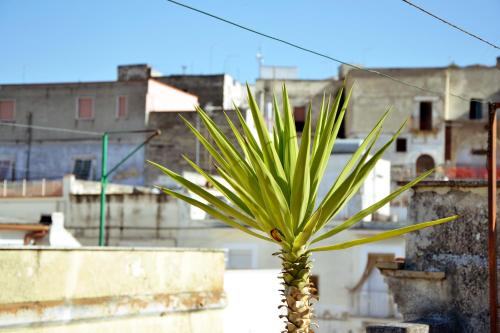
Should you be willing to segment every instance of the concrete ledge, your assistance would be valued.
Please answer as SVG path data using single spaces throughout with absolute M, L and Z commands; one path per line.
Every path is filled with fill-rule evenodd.
M 389 324 L 385 324 L 367 326 L 366 333 L 429 333 L 429 326 L 424 324 L 408 323 L 391 323 Z
M 388 269 L 383 267 L 378 267 L 383 275 L 389 277 L 401 278 L 408 279 L 415 279 L 436 280 L 443 280 L 447 277 L 444 272 L 438 272 L 416 271 L 409 270 L 393 269 Z
M 101 297 L 39 302 L 30 302 L 6 304 L 0 304 L 1 323 L 0 328 L 40 324 L 52 324 L 63 323 L 68 320 L 68 316 L 62 314 L 70 314 L 70 321 L 79 321 L 99 319 L 120 318 L 139 316 L 149 316 L 154 315 L 163 316 L 179 312 L 189 312 L 197 310 L 220 309 L 225 308 L 225 298 L 223 292 L 192 292 L 194 293 L 161 294 L 141 296 Z
M 148 333 L 152 332 L 157 333 L 223 333 L 222 316 L 219 310 L 208 310 L 206 311 L 186 312 L 165 316 L 143 316 L 124 318 L 110 318 L 106 320 L 92 320 L 68 322 L 60 325 L 51 325 L 20 327 L 1 329 L 1 333 L 87 333 L 91 332 L 102 333 Z
M 130 317 L 141 318 L 145 316 L 150 318 L 175 316 L 181 319 L 177 313 L 186 313 L 222 309 L 225 305 L 225 296 L 223 291 L 224 253 L 218 250 L 175 249 L 109 248 L 25 248 L 0 248 L 0 284 L 2 288 L 0 295 L 0 329 L 28 326 L 32 327 L 51 326 L 76 322 L 122 320 Z M 202 332 L 213 332 L 209 329 Z

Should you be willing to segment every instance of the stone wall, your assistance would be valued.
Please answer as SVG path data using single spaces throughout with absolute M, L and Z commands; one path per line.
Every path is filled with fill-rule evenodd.
M 446 182 L 428 181 L 417 186 L 410 201 L 409 216 L 412 221 L 427 221 L 457 214 L 461 218 L 450 223 L 429 228 L 409 234 L 407 240 L 405 265 L 403 269 L 382 269 L 399 309 L 405 320 L 414 321 L 427 320 L 431 318 L 440 318 L 448 323 L 448 332 L 469 333 L 489 332 L 488 275 L 487 235 L 488 231 L 487 183 L 477 181 L 450 181 Z
M 0 265 L 2 272 L 0 279 L 3 290 L 0 296 L 0 329 L 4 332 L 40 332 L 47 333 L 66 332 L 144 332 L 219 333 L 223 330 L 222 313 L 225 303 L 223 288 L 224 252 L 211 250 L 175 249 L 91 248 L 68 249 L 40 248 L 1 248 L 0 253 Z
M 156 80 L 175 87 L 181 90 L 198 96 L 199 104 L 203 107 L 209 104 L 213 106 L 222 106 L 224 102 L 224 83 L 225 75 L 222 74 L 218 75 L 175 75 L 159 77 L 155 77 Z

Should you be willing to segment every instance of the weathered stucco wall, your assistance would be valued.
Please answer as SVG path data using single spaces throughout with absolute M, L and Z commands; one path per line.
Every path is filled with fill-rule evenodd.
M 100 82 L 78 83 L 40 84 L 1 85 L 0 94 L 0 99 L 12 99 L 16 101 L 15 114 L 15 121 L 26 125 L 29 112 L 33 115 L 33 125 L 37 125 L 98 132 L 113 130 L 142 129 L 145 125 L 145 99 L 147 87 L 147 81 L 129 81 L 125 82 Z M 33 140 L 53 140 L 82 138 L 89 138 L 85 135 L 65 132 L 33 130 Z M 90 120 L 77 119 L 77 97 L 94 97 L 94 117 Z M 1 142 L 20 140 L 26 141 L 27 128 L 12 128 L 2 127 L 0 134 Z M 127 117 L 123 119 L 116 118 L 117 98 L 123 95 L 127 96 Z
M 76 159 L 91 160 L 91 168 L 88 180 L 99 180 L 101 173 L 101 167 L 102 145 L 100 139 L 94 140 L 68 141 L 58 141 L 50 142 L 44 141 L 32 143 L 28 149 L 28 144 L 4 144 L 0 146 L 0 159 L 11 161 L 15 170 L 13 178 L 22 179 L 26 176 L 27 151 L 30 150 L 30 169 L 29 173 L 30 179 L 60 179 L 64 175 L 73 173 Z M 140 185 L 144 183 L 144 170 L 145 166 L 144 159 L 144 149 L 140 149 L 115 172 L 110 177 L 110 181 L 130 185 Z M 135 137 L 138 142 L 127 142 L 111 139 L 108 148 L 108 170 L 117 164 L 140 143 L 142 137 Z
M 346 129 L 348 137 L 355 137 L 364 138 L 388 107 L 392 107 L 392 112 L 385 122 L 383 131 L 377 145 L 381 146 L 393 135 L 405 120 L 409 120 L 407 125 L 399 137 L 407 139 L 407 152 L 396 152 L 395 145 L 386 151 L 385 158 L 389 159 L 394 167 L 403 166 L 412 168 L 417 158 L 422 154 L 430 155 L 434 160 L 436 164 L 442 164 L 444 160 L 444 120 L 445 98 L 441 96 L 424 92 L 401 85 L 381 77 L 355 70 L 351 70 L 347 80 L 348 86 L 354 85 L 346 117 Z M 387 73 L 412 84 L 425 87 L 431 90 L 444 91 L 446 76 L 442 69 L 389 69 Z M 419 106 L 421 101 L 432 101 L 432 131 L 419 131 Z
M 169 196 L 147 188 L 108 184 L 106 200 L 106 245 L 121 246 L 176 246 L 177 244 L 175 236 L 179 226 L 179 200 L 174 200 Z M 19 221 L 29 223 L 39 222 L 41 214 L 51 214 L 55 212 L 63 212 L 65 226 L 83 245 L 97 245 L 99 230 L 100 202 L 100 182 L 81 181 L 75 180 L 73 176 L 64 177 L 62 195 L 53 197 L 0 197 L 0 210 L 2 219 L 8 222 Z
M 178 201 L 164 194 L 132 193 L 130 194 L 113 194 L 107 195 L 106 232 L 106 244 L 114 246 L 122 245 L 169 246 L 176 246 L 176 229 L 179 225 Z M 83 194 L 81 195 L 71 195 L 69 206 L 69 218 L 65 226 L 83 245 L 97 245 L 99 230 L 100 195 Z
M 255 97 L 260 107 L 266 111 L 265 116 L 273 120 L 272 109 L 273 94 L 275 94 L 281 110 L 282 107 L 282 89 L 284 83 L 286 86 L 290 102 L 292 107 L 306 107 L 306 111 L 310 103 L 312 103 L 313 117 L 313 124 L 316 124 L 322 101 L 324 96 L 334 98 L 337 94 L 338 90 L 341 85 L 341 81 L 338 81 L 333 79 L 315 80 L 281 80 L 257 79 L 255 86 Z
M 490 67 L 478 65 L 461 68 L 452 66 L 448 69 L 450 77 L 450 91 L 457 94 L 486 101 L 491 100 L 496 101 L 491 97 L 500 92 L 500 64 L 497 57 L 497 67 Z M 468 119 L 469 115 L 470 101 L 457 98 L 451 98 L 449 112 L 447 119 L 451 120 L 464 119 Z M 483 117 L 487 118 L 488 111 L 486 105 L 483 106 Z
M 414 85 L 419 86 L 437 93 L 420 90 L 405 86 L 376 75 L 357 70 L 351 70 L 347 76 L 347 86 L 355 85 L 346 117 L 346 128 L 348 137 L 363 137 L 368 133 L 375 122 L 388 107 L 392 107 L 392 112 L 385 123 L 379 144 L 385 142 L 399 127 L 404 120 L 410 120 L 399 138 L 408 140 L 406 152 L 396 150 L 395 143 L 384 156 L 391 161 L 395 178 L 407 179 L 410 173 L 415 173 L 415 165 L 418 157 L 425 154 L 431 156 L 437 166 L 445 164 L 446 135 L 445 130 L 447 122 L 469 120 L 470 100 L 457 98 L 451 94 L 455 94 L 485 101 L 490 100 L 492 95 L 500 90 L 500 71 L 499 67 L 477 66 L 460 67 L 451 65 L 449 67 L 433 68 L 396 68 L 376 69 Z M 432 130 L 420 130 L 420 102 L 432 102 Z M 472 123 L 480 123 L 481 119 L 465 124 L 473 130 L 485 133 L 484 128 L 479 128 Z M 452 131 L 456 130 L 461 140 L 469 140 L 467 133 L 460 132 L 460 128 L 456 127 Z M 453 166 L 459 162 L 455 159 L 460 156 L 453 152 L 450 161 Z M 462 150 L 461 146 L 454 143 L 450 147 L 455 150 Z M 483 108 L 483 122 L 487 117 L 486 104 Z M 468 157 L 474 156 L 468 152 Z M 459 123 L 451 126 L 460 126 Z
M 0 329 L 6 332 L 84 332 L 94 331 L 103 332 L 169 332 L 196 333 L 206 332 L 222 333 L 222 309 L 226 303 L 223 290 L 224 256 L 221 251 L 184 249 L 159 249 L 91 248 L 69 249 L 39 248 L 2 248 L 0 252 L 1 284 L 4 290 L 0 295 Z

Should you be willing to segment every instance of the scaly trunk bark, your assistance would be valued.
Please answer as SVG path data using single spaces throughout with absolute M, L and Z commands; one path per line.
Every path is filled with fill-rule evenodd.
M 280 307 L 286 307 L 287 311 L 287 316 L 281 316 L 286 318 L 286 329 L 282 332 L 293 333 L 314 333 L 310 326 L 313 315 L 313 310 L 311 302 L 312 298 L 317 298 L 313 295 L 314 289 L 310 282 L 310 276 L 312 265 L 310 258 L 310 253 L 303 249 L 295 252 L 288 252 L 284 250 L 279 252 L 279 256 L 282 260 L 282 278 L 284 283 L 283 298 L 284 304 Z

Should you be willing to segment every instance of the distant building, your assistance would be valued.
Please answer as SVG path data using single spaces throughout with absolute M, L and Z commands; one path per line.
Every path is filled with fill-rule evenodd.
M 0 86 L 0 121 L 4 123 L 61 128 L 68 131 L 53 131 L 27 127 L 1 126 L 0 137 L 0 179 L 14 180 L 19 179 L 61 178 L 64 174 L 73 173 L 80 179 L 96 179 L 100 177 L 101 155 L 101 135 L 90 135 L 84 132 L 101 133 L 107 131 L 143 130 L 149 128 L 149 119 L 152 114 L 159 112 L 180 112 L 193 111 L 198 101 L 197 97 L 174 88 L 150 77 L 151 69 L 146 65 L 119 66 L 118 81 L 33 84 L 4 84 Z M 128 161 L 111 177 L 111 181 L 130 184 L 144 184 L 144 167 L 145 155 L 143 151 L 137 153 Z M 118 134 L 110 136 L 109 157 L 109 167 L 115 165 L 145 138 L 145 134 Z
M 477 65 L 464 67 L 452 66 L 436 68 L 396 68 L 374 69 L 412 85 L 423 87 L 426 91 L 419 90 L 361 70 L 345 70 L 347 86 L 354 86 L 345 121 L 346 136 L 352 138 L 362 138 L 366 136 L 379 117 L 391 106 L 392 111 L 386 122 L 378 143 L 378 148 L 393 135 L 405 120 L 409 120 L 393 147 L 389 148 L 384 157 L 391 161 L 393 188 L 397 187 L 397 181 L 412 178 L 424 171 L 435 168 L 434 178 L 483 178 L 485 174 L 487 135 L 487 102 L 500 90 L 500 61 L 497 65 L 492 67 Z M 398 220 L 407 220 L 408 193 L 391 202 L 392 213 Z
M 179 117 L 180 113 L 198 128 L 202 127 L 194 110 L 195 105 L 200 105 L 215 118 L 218 123 L 230 132 L 223 111 L 237 124 L 233 103 L 244 108 L 242 102 L 246 93 L 241 84 L 228 75 L 168 76 L 157 76 L 148 65 L 127 65 L 118 67 L 118 81 L 33 84 L 0 84 L 0 153 L 0 180 L 39 179 L 56 179 L 71 173 L 84 180 L 97 180 L 101 173 L 101 133 L 116 131 L 160 129 L 162 134 L 136 153 L 111 176 L 111 182 L 135 185 L 152 184 L 163 180 L 160 171 L 145 164 L 148 159 L 162 163 L 179 172 L 189 167 L 181 155 L 185 154 L 208 170 L 212 169 L 212 162 L 203 151 L 198 142 Z M 132 133 L 124 134 L 110 134 L 108 169 L 115 165 L 146 138 L 147 134 Z M 64 129 L 64 131 L 42 130 L 38 126 Z
M 199 104 L 202 108 L 213 111 L 218 110 L 234 110 L 234 103 L 239 107 L 242 103 L 246 103 L 246 94 L 244 86 L 238 81 L 227 74 L 216 74 L 214 75 L 180 75 L 158 76 L 154 78 L 161 82 L 175 87 L 181 90 L 198 96 Z
M 155 77 L 156 80 L 175 87 L 180 90 L 198 96 L 199 104 L 213 119 L 230 139 L 234 137 L 227 122 L 225 114 L 232 120 L 236 127 L 240 129 L 238 117 L 234 111 L 235 105 L 239 108 L 245 117 L 246 111 L 246 88 L 239 82 L 226 73 L 216 75 L 182 75 L 160 76 Z M 153 160 L 178 172 L 192 169 L 182 157 L 184 154 L 208 171 L 214 171 L 213 160 L 200 143 L 182 121 L 177 113 L 168 112 L 164 113 L 157 112 L 149 117 L 149 127 L 162 129 L 162 135 L 154 139 L 146 148 L 147 159 Z M 169 179 L 161 173 L 161 171 L 155 168 L 147 167 L 145 176 L 147 184 L 168 183 Z M 203 134 L 208 134 L 195 112 L 181 114 Z
M 320 110 L 322 100 L 324 96 L 330 96 L 335 97 L 342 82 L 334 79 L 307 80 L 303 79 L 299 79 L 290 75 L 284 75 L 284 77 L 279 76 L 275 77 L 264 76 L 257 79 L 255 86 L 255 97 L 260 108 L 270 125 L 274 119 L 272 106 L 273 102 L 273 96 L 276 96 L 280 108 L 282 104 L 282 91 L 283 85 L 285 83 L 295 120 L 296 128 L 299 134 L 301 133 L 304 125 L 306 115 L 310 104 L 312 105 L 313 115 L 313 124 L 315 124 Z M 344 137 L 342 129 L 339 136 Z
M 427 90 L 425 91 L 403 85 L 383 77 L 359 70 L 349 70 L 347 76 L 347 84 L 354 87 L 346 121 L 346 136 L 360 138 L 367 134 L 377 119 L 390 106 L 393 110 L 384 127 L 382 137 L 387 139 L 394 134 L 403 121 L 408 119 L 408 123 L 393 147 L 385 155 L 392 163 L 394 180 L 408 178 L 434 167 L 446 167 L 469 164 L 474 165 L 485 163 L 485 156 L 477 157 L 485 144 L 487 109 L 486 101 L 500 91 L 500 59 L 497 59 L 497 65 L 492 67 L 479 65 L 463 67 L 453 66 L 434 68 L 388 68 L 376 70 Z M 475 142 L 479 135 L 484 143 Z M 443 176 L 442 168 L 439 173 Z M 463 135 L 470 131 L 470 135 Z
M 338 79 L 334 78 L 315 80 L 299 80 L 295 68 L 268 66 L 256 81 L 255 90 L 256 99 L 269 124 L 273 122 L 272 99 L 275 93 L 280 106 L 282 84 L 286 84 L 295 118 L 296 128 L 300 136 L 308 107 L 312 102 L 313 120 L 317 117 L 323 96 L 335 96 L 345 80 L 348 89 L 354 87 L 345 118 L 339 132 L 339 137 L 361 139 L 365 137 L 388 107 L 392 107 L 392 112 L 386 121 L 376 148 L 385 143 L 397 130 L 404 121 L 408 119 L 408 123 L 394 145 L 388 149 L 384 157 L 391 162 L 393 189 L 397 186 L 396 181 L 414 177 L 425 170 L 437 167 L 435 177 L 462 178 L 484 178 L 486 173 L 485 164 L 486 141 L 487 106 L 485 102 L 496 99 L 500 101 L 500 57 L 495 66 L 478 65 L 463 67 L 454 66 L 429 68 L 370 68 L 424 89 L 413 88 L 369 72 L 344 66 L 339 67 Z M 393 203 L 392 212 L 397 219 L 406 219 L 407 197 L 403 196 Z

